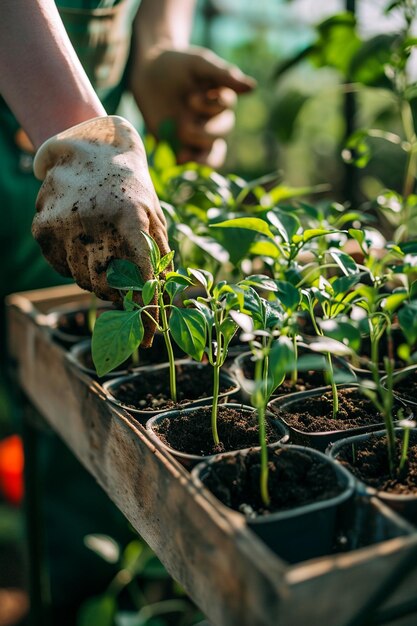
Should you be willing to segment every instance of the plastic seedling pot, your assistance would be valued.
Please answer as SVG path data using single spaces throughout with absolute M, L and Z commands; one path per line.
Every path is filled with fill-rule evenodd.
M 76 303 L 66 305 L 49 312 L 46 318 L 47 323 L 51 329 L 52 335 L 56 339 L 66 347 L 70 347 L 77 343 L 85 340 L 91 336 L 91 332 L 88 324 L 88 315 L 90 308 L 88 304 L 81 305 Z M 97 305 L 97 315 L 99 316 L 101 313 L 115 308 L 112 303 L 100 301 Z
M 380 491 L 369 485 L 355 476 L 355 480 L 359 483 L 361 489 L 364 489 L 369 497 L 373 496 L 377 497 L 397 513 L 413 524 L 417 525 L 417 491 L 415 495 L 398 495 L 384 491 Z M 373 437 L 385 437 L 385 430 L 380 430 L 376 432 L 353 436 L 339 440 L 328 448 L 327 453 L 330 457 L 338 461 L 342 450 L 348 449 L 350 453 L 354 448 L 354 446 L 369 440 Z M 412 429 L 410 433 L 410 440 L 417 440 L 417 429 Z M 403 432 L 402 428 L 395 428 L 396 435 L 402 438 Z
M 268 407 L 276 416 L 277 420 L 282 421 L 289 430 L 291 442 L 300 445 L 308 446 L 323 452 L 326 451 L 327 447 L 334 442 L 347 437 L 380 430 L 383 426 L 383 421 L 375 424 L 345 429 L 319 432 L 311 432 L 303 431 L 290 425 L 280 416 L 276 415 L 278 409 L 282 408 L 290 412 L 291 407 L 310 397 L 317 397 L 327 392 L 331 391 L 331 387 L 323 387 L 313 390 L 294 393 L 290 395 L 277 398 L 269 402 Z M 354 384 L 338 385 L 338 389 L 355 389 L 359 388 L 359 384 Z
M 205 460 L 208 460 L 219 455 L 218 454 L 203 456 L 204 455 L 189 454 L 175 449 L 164 443 L 160 438 L 158 433 L 155 429 L 163 420 L 175 418 L 180 414 L 188 413 L 192 413 L 196 407 L 191 407 L 176 411 L 172 411 L 150 418 L 146 424 L 147 430 L 152 440 L 159 446 L 171 454 L 185 467 L 190 470 L 197 464 Z M 277 441 L 270 446 L 285 444 L 289 439 L 288 431 L 284 425 L 273 421 L 273 425 L 277 434 Z M 222 407 L 231 408 L 251 413 L 254 413 L 254 408 L 249 406 L 232 403 L 226 403 L 219 406 L 219 410 Z M 211 407 L 207 403 L 200 408 Z M 267 412 L 267 417 L 272 418 L 271 414 Z
M 417 389 L 417 365 L 411 365 L 396 372 L 393 377 L 393 394 L 406 405 L 416 412 L 417 410 L 417 395 L 413 392 L 413 388 L 410 386 L 410 393 L 405 392 L 402 390 L 396 390 L 400 383 L 407 382 L 407 378 L 411 383 L 411 379 L 415 379 Z M 382 385 L 385 387 L 386 377 L 385 375 L 381 380 Z
M 169 364 L 164 363 L 159 365 L 140 367 L 133 374 L 110 379 L 103 384 L 103 388 L 109 401 L 133 414 L 142 424 L 146 424 L 149 418 L 166 412 L 170 409 L 164 408 L 157 410 L 147 410 L 133 407 L 119 400 L 115 395 L 120 386 L 128 382 L 140 384 L 140 382 L 147 374 L 157 372 L 168 376 L 169 368 Z M 219 394 L 219 402 L 224 403 L 239 393 L 240 388 L 234 377 L 224 371 L 220 371 L 220 385 L 229 389 Z M 209 365 L 192 361 L 188 359 L 176 360 L 176 365 L 182 367 L 191 368 L 197 378 L 203 368 L 211 367 Z M 195 407 L 209 404 L 213 396 L 208 396 L 182 403 L 180 408 Z
M 334 478 L 341 491 L 337 496 L 279 512 L 275 512 L 255 517 L 246 517 L 246 522 L 251 529 L 268 547 L 282 558 L 290 563 L 294 563 L 323 556 L 334 551 L 337 538 L 338 519 L 343 507 L 349 506 L 353 499 L 355 487 L 355 481 L 349 472 L 322 453 L 302 446 L 290 445 L 284 447 L 288 451 L 298 451 L 321 460 L 325 463 L 328 459 L 334 471 Z M 202 487 L 205 483 L 214 463 L 221 463 L 225 458 L 242 454 L 244 459 L 249 450 L 241 452 L 225 453 L 198 465 L 192 470 L 192 477 L 198 487 Z M 259 452 L 259 447 L 251 450 Z

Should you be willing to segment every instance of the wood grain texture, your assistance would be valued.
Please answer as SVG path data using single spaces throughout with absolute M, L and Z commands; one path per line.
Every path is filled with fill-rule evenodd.
M 267 549 L 247 528 L 240 515 L 229 512 L 204 490 L 198 491 L 183 468 L 163 450 L 156 449 L 142 426 L 129 414 L 106 402 L 100 385 L 82 373 L 66 358 L 65 351 L 53 342 L 38 313 L 77 294 L 59 288 L 9 297 L 10 353 L 16 364 L 19 382 L 28 397 L 156 553 L 173 577 L 178 580 L 214 626 L 344 626 L 367 601 L 370 596 L 404 556 L 417 547 L 417 536 L 402 537 L 349 553 L 289 567 Z M 408 600 L 416 595 L 416 575 L 410 575 L 399 590 L 395 601 Z

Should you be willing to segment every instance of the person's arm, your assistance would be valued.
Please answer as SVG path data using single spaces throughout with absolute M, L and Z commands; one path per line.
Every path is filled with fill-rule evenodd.
M 134 25 L 134 42 L 130 78 L 130 87 L 144 118 L 148 130 L 158 137 L 164 136 L 161 130 L 168 119 L 174 126 L 181 148 L 177 156 L 180 162 L 192 159 L 215 166 L 221 165 L 226 149 L 224 138 L 234 125 L 234 106 L 237 94 L 250 91 L 256 83 L 233 65 L 229 64 L 207 49 L 189 46 L 195 0 L 142 0 Z
M 64 276 L 72 276 L 81 287 L 93 291 L 101 298 L 118 299 L 119 293 L 107 286 L 106 269 L 113 258 L 127 259 L 137 264 L 145 281 L 153 276 L 147 245 L 140 231 L 148 232 L 157 243 L 163 256 L 169 252 L 165 221 L 149 174 L 144 146 L 137 132 L 127 120 L 117 116 L 107 116 L 75 54 L 52 0 L 2 0 L 0 24 L 0 91 L 37 148 L 34 164 L 34 173 L 43 183 L 38 194 L 32 232 L 49 263 Z M 150 344 L 154 328 L 148 326 L 143 344 Z
M 77 57 L 65 30 L 53 0 L 1 0 L 0 34 L 0 92 L 37 149 L 48 138 L 63 130 L 89 119 L 105 115 L 105 111 L 93 89 Z

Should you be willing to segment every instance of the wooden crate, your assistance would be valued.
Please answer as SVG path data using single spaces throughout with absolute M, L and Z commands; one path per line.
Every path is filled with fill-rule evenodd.
M 172 576 L 181 583 L 214 626 L 348 626 L 377 623 L 358 615 L 363 610 L 384 601 L 383 623 L 401 626 L 417 625 L 417 534 L 410 533 L 350 552 L 289 566 L 272 553 L 247 527 L 241 516 L 225 509 L 207 492 L 194 487 L 187 472 L 168 454 L 154 446 L 143 427 L 128 413 L 108 403 L 99 384 L 81 372 L 67 359 L 65 349 L 53 340 L 45 314 L 53 308 L 72 301 L 84 302 L 89 296 L 74 286 L 67 286 L 12 295 L 8 299 L 10 351 L 20 385 L 25 394 L 83 464 L 158 556 Z M 384 531 L 387 537 L 392 536 L 389 523 Z M 393 579 L 400 583 L 392 595 Z M 373 513 L 377 525 L 379 513 Z

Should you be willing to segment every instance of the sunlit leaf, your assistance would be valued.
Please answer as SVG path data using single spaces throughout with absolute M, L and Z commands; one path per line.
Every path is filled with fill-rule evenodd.
M 210 225 L 211 228 L 241 228 L 253 231 L 258 233 L 264 235 L 273 240 L 274 237 L 267 224 L 264 220 L 257 218 L 238 218 L 234 219 L 228 220 L 222 222 Z
M 170 331 L 174 340 L 183 351 L 197 361 L 201 361 L 206 344 L 207 328 L 206 320 L 200 311 L 193 309 L 186 309 L 173 306 L 170 313 L 169 324 Z

